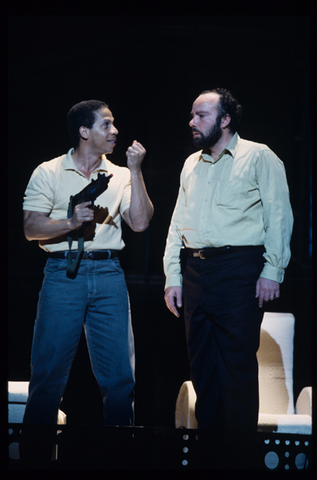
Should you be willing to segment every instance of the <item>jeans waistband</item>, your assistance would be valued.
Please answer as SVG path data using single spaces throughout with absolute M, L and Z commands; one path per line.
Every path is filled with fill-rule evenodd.
M 119 256 L 119 251 L 115 250 L 106 250 L 102 251 L 95 251 L 83 252 L 82 259 L 93 260 L 111 259 L 115 258 Z M 68 251 L 61 251 L 59 252 L 55 252 L 49 253 L 49 257 L 63 259 L 68 257 Z M 72 251 L 71 254 L 71 259 L 76 258 L 77 254 L 77 251 Z

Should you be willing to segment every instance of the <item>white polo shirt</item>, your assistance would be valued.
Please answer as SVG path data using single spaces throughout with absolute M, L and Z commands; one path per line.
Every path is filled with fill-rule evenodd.
M 85 251 L 110 249 L 115 250 L 122 250 L 125 245 L 122 239 L 121 221 L 123 212 L 130 206 L 131 190 L 130 170 L 126 167 L 117 166 L 111 162 L 103 155 L 101 164 L 91 175 L 89 180 L 76 167 L 72 158 L 73 148 L 66 154 L 41 164 L 34 170 L 26 189 L 23 204 L 23 210 L 47 213 L 50 218 L 58 220 L 67 218 L 67 212 L 70 196 L 78 193 L 90 183 L 92 179 L 97 179 L 98 173 L 113 174 L 108 184 L 107 190 L 100 195 L 94 203 L 95 218 L 91 226 L 85 228 L 84 237 L 84 247 Z M 49 252 L 64 251 L 68 250 L 67 234 L 53 239 L 39 241 L 40 247 Z M 77 240 L 73 240 L 72 250 L 78 250 Z

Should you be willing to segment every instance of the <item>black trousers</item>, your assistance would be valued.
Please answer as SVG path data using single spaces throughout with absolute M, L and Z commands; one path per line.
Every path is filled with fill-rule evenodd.
M 199 258 L 188 258 L 183 276 L 184 296 L 184 306 L 186 333 L 191 370 L 191 378 L 197 395 L 196 410 L 198 428 L 212 430 L 215 434 L 229 438 L 237 434 L 241 439 L 243 435 L 256 434 L 259 402 L 258 385 L 258 367 L 256 355 L 259 345 L 260 328 L 263 312 L 258 306 L 258 301 L 255 297 L 255 286 L 264 265 L 263 248 L 251 247 L 247 250 L 227 251 L 203 260 Z

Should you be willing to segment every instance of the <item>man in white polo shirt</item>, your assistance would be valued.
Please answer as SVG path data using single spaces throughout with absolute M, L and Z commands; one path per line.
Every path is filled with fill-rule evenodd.
M 28 240 L 37 240 L 41 248 L 48 252 L 43 283 L 39 298 L 31 355 L 31 375 L 28 400 L 24 418 L 24 424 L 54 424 L 81 334 L 84 327 L 93 372 L 100 387 L 103 400 L 105 425 L 133 425 L 134 347 L 127 288 L 117 253 L 124 248 L 121 232 L 122 219 L 136 232 L 145 231 L 153 214 L 153 206 L 148 196 L 141 171 L 141 165 L 146 152 L 142 145 L 136 141 L 127 149 L 127 167 L 116 166 L 106 157 L 115 147 L 118 131 L 115 127 L 112 113 L 104 102 L 91 100 L 78 103 L 72 107 L 67 116 L 67 123 L 74 147 L 66 154 L 38 166 L 33 173 L 26 189 L 23 206 L 25 235 Z M 70 197 L 75 195 L 97 179 L 99 174 L 110 178 L 107 189 L 97 197 L 93 205 L 88 201 L 75 206 L 69 219 L 68 209 Z M 83 251 L 79 257 L 79 262 L 73 274 L 69 274 L 67 267 L 67 256 L 73 265 L 78 255 L 80 231 L 83 235 Z

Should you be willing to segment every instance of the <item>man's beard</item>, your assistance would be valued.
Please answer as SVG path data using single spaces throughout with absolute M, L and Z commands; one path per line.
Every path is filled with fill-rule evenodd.
M 208 131 L 206 135 L 202 134 L 198 129 L 192 128 L 192 131 L 195 132 L 195 131 L 201 134 L 201 137 L 197 138 L 197 137 L 193 139 L 193 143 L 197 146 L 203 148 L 210 148 L 214 146 L 222 136 L 222 131 L 220 127 L 221 120 L 221 116 L 219 115 L 218 114 L 215 125 Z

